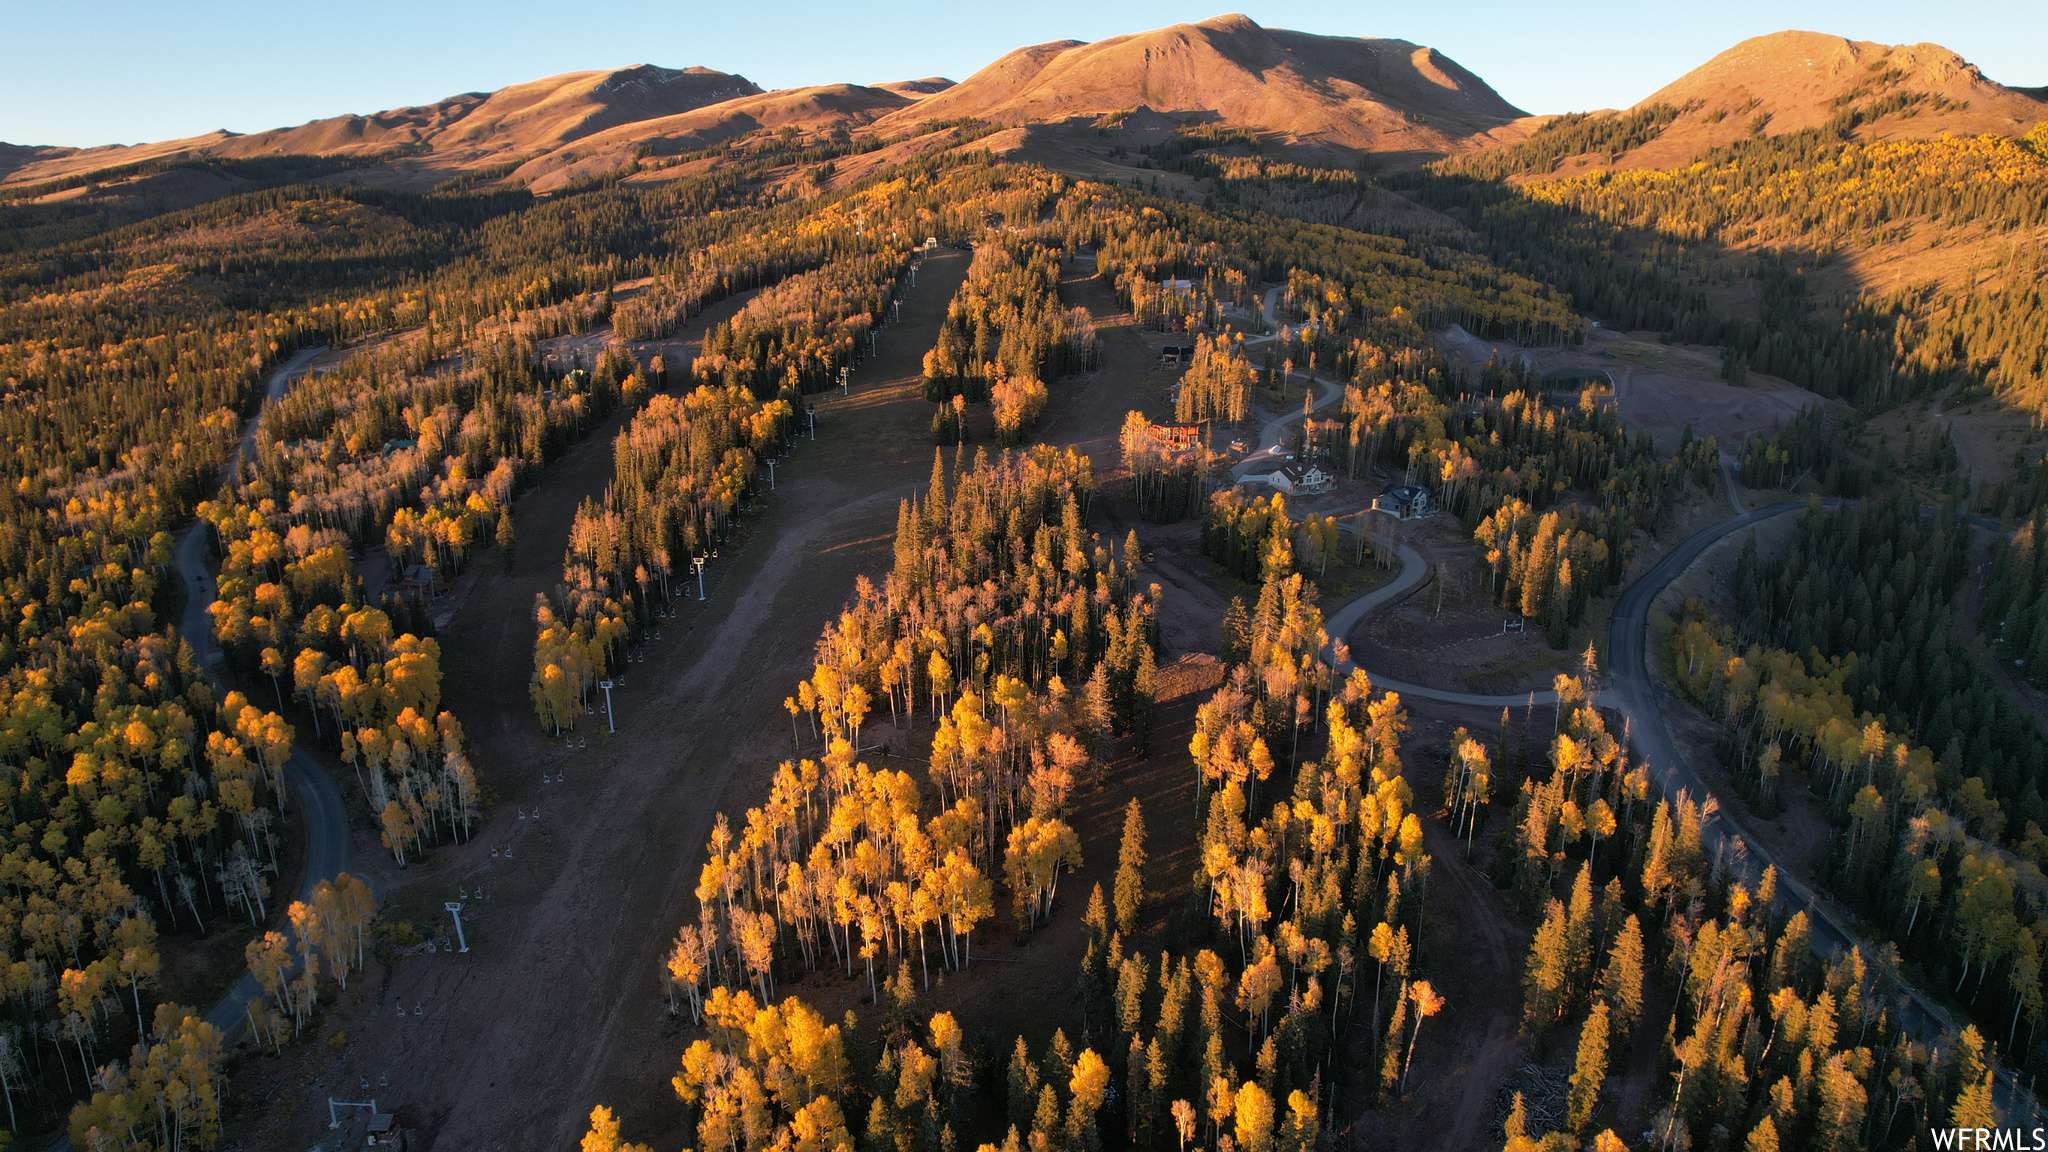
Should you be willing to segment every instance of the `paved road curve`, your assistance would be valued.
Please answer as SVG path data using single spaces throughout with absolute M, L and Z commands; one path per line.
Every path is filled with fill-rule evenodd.
M 1413 546 L 1401 543 L 1396 550 L 1402 566 L 1394 579 L 1341 605 L 1325 620 L 1325 629 L 1333 644 L 1349 636 L 1367 616 L 1381 607 L 1399 600 L 1423 582 L 1428 574 L 1427 562 Z M 1465 692 L 1414 684 L 1384 675 L 1369 673 L 1375 688 L 1396 692 L 1406 697 L 1491 709 L 1539 704 L 1554 704 L 1558 697 L 1553 689 L 1544 688 L 1509 694 L 1492 694 Z M 1339 672 L 1348 672 L 1354 665 L 1348 656 L 1337 663 Z

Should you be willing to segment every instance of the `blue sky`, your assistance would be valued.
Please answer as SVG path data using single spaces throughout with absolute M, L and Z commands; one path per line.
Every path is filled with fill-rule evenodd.
M 0 19 L 13 49 L 0 76 L 0 142 L 83 145 L 162 139 L 224 128 L 249 132 L 331 115 L 415 104 L 564 71 L 640 63 L 705 66 L 741 73 L 766 88 L 836 81 L 878 82 L 940 73 L 958 80 L 1012 47 L 1065 37 L 1088 40 L 1219 14 L 1230 0 L 1209 5 L 1142 0 L 844 3 L 795 0 L 724 2 L 441 0 L 299 3 L 247 0 L 0 0 Z M 1733 0 L 1677 5 L 1603 0 L 1566 6 L 1496 0 L 1377 5 L 1339 0 L 1246 1 L 1238 7 L 1264 25 L 1337 35 L 1398 37 L 1435 47 L 1491 82 L 1506 98 L 1533 113 L 1628 105 L 1738 39 L 1791 26 L 1885 42 L 1938 41 L 1963 54 L 1993 79 L 2016 85 L 2048 85 L 2048 5 L 2035 0 L 1813 2 Z

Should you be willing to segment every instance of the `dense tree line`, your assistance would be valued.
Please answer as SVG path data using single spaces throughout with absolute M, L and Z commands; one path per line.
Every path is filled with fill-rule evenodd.
M 2048 688 L 2048 512 L 2037 510 L 2032 520 L 2021 525 L 2009 539 L 2002 538 L 1994 544 L 1980 617 L 1996 651 L 2010 659 L 2016 675 L 2039 688 Z
M 1658 1035 L 1650 1135 L 1656 1148 L 1915 1148 L 1927 1127 L 1994 1125 L 1992 1059 L 1975 1028 L 1928 1043 L 1903 1027 L 1886 961 L 1851 950 L 1823 963 L 1815 956 L 1805 912 L 1786 914 L 1777 899 L 1778 877 L 1769 868 L 1750 880 L 1710 859 L 1701 833 L 1706 812 L 1687 796 L 1650 801 L 1642 768 L 1630 766 L 1581 679 L 1559 677 L 1565 711 L 1552 742 L 1547 778 L 1524 780 L 1512 840 L 1520 892 L 1543 908 L 1528 951 L 1524 980 L 1524 1029 L 1545 1047 L 1570 1053 L 1572 1071 L 1562 1100 L 1516 1097 L 1503 1133 L 1510 1152 L 1625 1147 L 1609 1130 L 1588 1138 L 1617 1107 L 1605 1093 L 1610 1074 L 1640 1074 L 1625 1061 L 1633 1036 Z M 1457 761 L 1485 766 L 1484 754 L 1460 746 Z
M 684 925 L 667 964 L 677 1012 L 686 1007 L 706 1031 L 685 1049 L 675 1084 L 699 1140 L 755 1149 L 788 1143 L 821 1148 L 942 1149 L 981 1130 L 999 1137 L 976 1107 L 978 1046 L 949 1013 L 932 1013 L 917 1002 L 930 966 L 965 967 L 975 926 L 991 917 L 997 863 L 1020 931 L 1040 916 L 1059 873 L 1080 847 L 1061 815 L 1113 732 L 1143 735 L 1151 669 L 1150 599 L 1132 587 L 1130 548 L 1090 544 L 1079 523 L 1091 480 L 1075 454 L 1041 449 L 959 471 L 950 485 L 936 464 L 931 493 L 903 505 L 893 567 L 880 590 L 863 580 L 852 603 L 819 641 L 819 664 L 787 704 L 800 754 L 808 741 L 823 758 L 784 762 L 741 830 L 720 819 L 699 882 L 700 918 Z M 1000 1148 L 1052 1150 L 1102 1147 L 1115 1132 L 1142 1148 L 1227 1138 L 1239 1147 L 1311 1148 L 1338 1111 L 1333 1061 L 1363 1053 L 1372 1096 L 1398 1096 L 1425 1024 L 1445 1003 L 1421 974 L 1417 950 L 1429 857 L 1399 761 L 1406 718 L 1396 697 L 1373 694 L 1362 672 L 1340 679 L 1326 661 L 1328 639 L 1300 574 L 1275 572 L 1247 620 L 1242 661 L 1204 704 L 1188 746 L 1203 828 L 1198 885 L 1207 943 L 1156 957 L 1129 944 L 1147 906 L 1143 808 L 1126 806 L 1113 899 L 1098 886 L 1083 915 L 1086 938 L 1077 987 L 1086 1038 L 1078 1051 L 1063 1031 L 1037 1052 L 1020 1038 L 1009 1051 Z M 831 964 L 866 985 L 880 1019 L 873 1076 L 849 1074 L 852 1021 L 828 1024 L 799 996 L 776 1001 L 776 973 Z M 926 781 L 859 761 L 876 690 L 889 696 L 892 744 L 923 702 L 934 719 Z M 609 1109 L 594 1110 L 585 1148 L 627 1149 Z
M 750 214 L 752 227 L 709 246 L 679 254 L 661 270 L 639 294 L 619 300 L 611 311 L 615 334 L 627 340 L 648 340 L 666 336 L 710 303 L 809 270 L 837 258 L 860 244 L 860 238 L 826 210 L 800 200 Z
M 1930 514 L 1906 496 L 1862 501 L 1840 512 L 1809 511 L 1785 554 L 1768 564 L 1747 553 L 1735 579 L 1735 614 L 1746 640 L 1793 652 L 1817 651 L 1823 656 L 1855 661 L 1845 689 L 1858 707 L 1882 714 L 1935 753 L 1952 780 L 1975 778 L 2003 812 L 1998 823 L 2015 836 L 2029 823 L 2048 824 L 2041 797 L 2048 756 L 2039 718 L 2018 705 L 1984 656 L 1968 645 L 1963 586 L 1975 577 L 1970 524 L 1947 511 Z
M 1674 676 L 1688 696 L 1722 716 L 1728 725 L 1725 754 L 1741 788 L 1768 812 L 1783 803 L 1787 775 L 1795 769 L 1838 831 L 1829 856 L 1829 885 L 1881 927 L 1905 957 L 1925 969 L 1938 986 L 1971 991 L 1970 1002 L 1979 1019 L 2009 1052 L 2032 1064 L 2043 998 L 2039 954 L 2048 929 L 2039 909 L 2044 838 L 2036 824 L 2002 849 L 2003 813 L 1980 779 L 1953 777 L 1930 751 L 1874 714 L 1856 709 L 1844 687 L 1853 665 L 1753 646 L 1739 651 L 1726 633 L 1695 616 L 1684 621 L 1673 643 Z
M 1554 173 L 1565 161 L 1584 156 L 1598 156 L 1609 162 L 1657 138 L 1687 108 L 1661 103 L 1638 106 L 1624 111 L 1574 112 L 1550 118 L 1526 139 L 1506 147 L 1484 149 L 1438 163 L 1438 170 L 1482 180 L 1504 180 L 1517 175 Z
M 266 921 L 281 853 L 281 769 L 297 729 L 335 743 L 400 856 L 471 825 L 482 793 L 455 719 L 439 709 L 439 658 L 415 593 L 447 580 L 481 547 L 510 539 L 506 507 L 517 486 L 614 404 L 641 401 L 662 373 L 610 354 L 591 373 L 548 368 L 536 342 L 603 323 L 619 282 L 716 269 L 692 291 L 727 292 L 823 259 L 857 223 L 787 242 L 795 223 L 858 200 L 866 186 L 788 207 L 766 208 L 749 179 L 687 178 L 656 186 L 599 186 L 544 201 L 463 180 L 426 194 L 280 181 L 330 174 L 271 163 L 216 166 L 230 195 L 173 211 L 113 188 L 80 196 L 78 212 L 11 200 L 0 209 L 38 238 L 0 253 L 0 375 L 9 385 L 0 534 L 0 598 L 10 624 L 0 646 L 13 824 L 3 961 L 13 974 L 0 1067 L 13 1127 L 46 1127 L 93 1084 L 104 1094 L 90 1124 L 119 1126 L 133 1146 L 209 1146 L 220 1084 L 204 1078 L 219 1043 L 160 1039 L 189 1034 L 182 1011 L 149 1012 L 159 937 Z M 165 627 L 175 585 L 172 531 L 201 504 L 223 562 L 213 623 L 243 690 L 216 692 L 187 642 Z M 332 370 L 303 378 L 264 415 L 249 468 L 215 490 L 266 373 L 295 349 L 374 338 Z M 150 1041 L 145 1059 L 120 1060 L 130 1038 Z M 383 550 L 384 563 L 357 570 L 357 557 Z
M 1297 523 L 1288 513 L 1285 498 L 1277 492 L 1260 498 L 1233 487 L 1212 492 L 1204 514 L 1201 549 L 1240 579 L 1268 581 L 1298 570 L 1318 580 L 1326 574 L 1328 562 L 1343 549 L 1342 533 L 1334 517 L 1311 514 Z M 1360 533 L 1360 549 L 1364 548 L 1364 535 Z
M 1552 343 L 1583 339 L 1584 323 L 1549 287 L 1503 270 L 1464 247 L 1422 239 L 1411 240 L 1251 211 L 1215 212 L 1178 201 L 1086 186 L 1089 194 L 1063 197 L 1057 213 L 1075 247 L 1096 247 L 1098 267 L 1140 319 L 1164 314 L 1183 327 L 1218 327 L 1226 304 L 1241 315 L 1257 311 L 1256 283 L 1288 281 L 1294 269 L 1328 278 L 1363 329 L 1385 321 L 1416 330 L 1458 323 L 1485 337 Z M 1190 282 L 1185 292 L 1172 285 L 1174 279 Z
M 726 984 L 751 982 L 764 1003 L 772 1000 L 776 972 L 861 964 L 871 997 L 881 999 L 880 978 L 914 958 L 923 984 L 935 959 L 949 969 L 970 964 L 974 929 L 994 916 L 997 877 L 1019 931 L 1050 914 L 1060 873 L 1079 865 L 1080 844 L 1066 821 L 1069 794 L 1094 772 L 1094 758 L 1114 731 L 1130 731 L 1147 723 L 1153 605 L 1131 582 L 1127 560 L 1082 534 L 1079 508 L 1093 482 L 1084 458 L 1042 449 L 960 468 L 949 484 L 936 456 L 930 494 L 900 508 L 893 570 L 882 589 L 862 580 L 853 600 L 819 639 L 817 666 L 786 701 L 799 756 L 807 734 L 822 756 L 781 763 L 766 804 L 749 811 L 738 833 L 719 821 L 698 886 L 699 919 L 680 932 L 668 976 L 695 1016 Z M 920 704 L 931 717 L 926 780 L 862 762 L 863 727 L 879 713 L 878 695 L 888 699 L 890 743 L 899 729 L 915 730 Z
M 2040 912 L 2048 847 L 2039 812 L 2040 720 L 2013 701 L 1992 672 L 1961 638 L 1953 584 L 1967 572 L 1954 557 L 1968 530 L 1947 516 L 1929 521 L 1914 504 L 1893 498 L 1838 513 L 1810 512 L 1790 553 L 1771 566 L 1745 551 L 1737 577 L 1738 602 L 1753 606 L 1740 635 L 1695 613 L 1683 620 L 1671 643 L 1672 674 L 1684 693 L 1725 720 L 1724 757 L 1740 787 L 1768 812 L 1784 803 L 1793 769 L 1837 831 L 1829 858 L 1829 883 L 1847 902 L 1872 919 L 1933 982 L 1965 993 L 1980 1024 L 2022 1065 L 2039 1061 L 2038 1025 L 2044 993 L 2039 955 L 2048 930 Z M 1883 563 L 1869 574 L 1846 565 Z
M 1203 334 L 1197 336 L 1192 361 L 1182 375 L 1175 392 L 1175 419 L 1182 423 L 1218 422 L 1236 424 L 1243 422 L 1249 414 L 1254 371 L 1244 356 L 1238 340 L 1230 337 L 1218 339 Z
M 656 614 L 670 607 L 672 580 L 687 580 L 693 562 L 724 540 L 748 499 L 754 495 L 762 460 L 782 450 L 793 432 L 799 398 L 791 391 L 764 403 L 745 387 L 706 384 L 681 396 L 659 395 L 633 417 L 614 442 L 614 474 L 601 499 L 585 501 L 575 514 L 565 553 L 563 577 L 553 597 L 538 597 L 531 697 L 540 722 L 555 732 L 574 727 L 590 691 Z
M 1198 710 L 1189 748 L 1202 831 L 1196 883 L 1209 916 L 1209 944 L 1191 957 L 1162 952 L 1155 961 L 1124 949 L 1115 931 L 1093 942 L 1083 968 L 1083 999 L 1127 1052 L 1121 1095 L 1128 1101 L 1127 1134 L 1136 1145 L 1155 1148 L 1196 1138 L 1204 1119 L 1209 1141 L 1236 1138 L 1247 1147 L 1311 1147 L 1345 1110 L 1402 1096 L 1423 1025 L 1445 1002 L 1421 973 L 1421 926 L 1430 860 L 1399 757 L 1407 718 L 1395 694 L 1374 694 L 1363 672 L 1340 678 L 1326 662 L 1327 637 L 1299 573 L 1267 579 L 1248 623 L 1248 644 L 1223 685 Z M 1345 1102 L 1342 1085 L 1362 1085 L 1367 1099 Z M 1303 751 L 1303 732 L 1321 737 L 1320 755 Z M 1198 1022 L 1191 1030 L 1188 1009 L 1199 1003 Z M 1223 1024 L 1226 1005 L 1243 1014 Z
M 819 268 L 787 278 L 757 293 L 739 312 L 707 333 L 691 371 L 699 382 L 750 389 L 756 396 L 769 397 L 785 389 L 798 394 L 818 391 L 837 382 L 839 368 L 852 365 L 867 352 L 859 345 L 880 322 L 908 257 L 907 242 L 859 247 Z
M 549 368 L 533 341 L 535 325 L 591 323 L 598 315 L 567 316 L 545 310 L 502 333 L 497 325 L 479 326 L 470 345 L 440 347 L 432 329 L 350 355 L 333 373 L 312 373 L 267 410 L 257 434 L 258 463 L 232 496 L 200 505 L 222 554 L 213 614 L 215 635 L 237 666 L 270 679 L 281 705 L 287 688 L 351 768 L 386 845 L 401 862 L 443 836 L 466 837 L 480 809 L 481 788 L 455 716 L 440 709 L 440 653 L 418 601 L 510 528 L 509 505 L 518 485 L 619 403 L 643 398 L 651 388 L 631 357 L 615 351 L 601 358 L 595 372 Z M 381 544 L 388 573 L 374 590 L 359 575 L 352 556 Z
M 998 441 L 1012 445 L 1023 443 L 1049 398 L 1045 381 L 1093 365 L 1095 330 L 1084 308 L 1061 309 L 1057 293 L 1063 256 L 1059 249 L 1011 235 L 990 233 L 978 241 L 968 275 L 950 303 L 934 344 L 923 359 L 925 398 L 942 407 L 933 420 L 939 443 L 957 442 L 965 433 L 954 398 L 991 403 Z

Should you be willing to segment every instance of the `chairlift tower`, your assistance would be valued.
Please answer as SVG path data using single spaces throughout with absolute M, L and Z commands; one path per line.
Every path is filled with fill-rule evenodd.
M 692 557 L 692 564 L 696 574 L 700 602 L 706 599 L 703 580 L 703 572 L 707 559 L 705 555 L 699 554 Z
M 611 679 L 600 680 L 599 687 L 603 690 L 605 697 L 605 709 L 609 734 L 615 734 L 616 730 L 612 704 L 611 693 L 614 683 Z
M 467 945 L 460 915 L 463 904 L 459 901 L 446 901 L 443 907 L 451 914 L 458 941 L 458 952 L 466 954 L 469 950 Z

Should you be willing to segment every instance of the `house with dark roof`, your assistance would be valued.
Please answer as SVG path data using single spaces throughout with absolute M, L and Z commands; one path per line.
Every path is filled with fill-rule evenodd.
M 1402 520 L 1419 519 L 1433 514 L 1437 510 L 1428 489 L 1418 485 L 1398 485 L 1388 489 L 1373 499 L 1372 510 L 1390 515 Z

